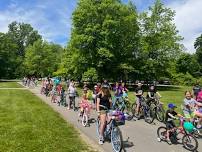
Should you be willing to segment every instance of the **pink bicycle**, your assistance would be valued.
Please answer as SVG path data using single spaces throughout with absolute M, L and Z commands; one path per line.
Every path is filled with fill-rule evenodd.
M 86 102 L 83 102 L 79 104 L 80 110 L 78 117 L 78 121 L 81 122 L 84 127 L 87 127 L 85 126 L 89 125 L 90 109 L 91 111 L 92 105 L 90 103 Z

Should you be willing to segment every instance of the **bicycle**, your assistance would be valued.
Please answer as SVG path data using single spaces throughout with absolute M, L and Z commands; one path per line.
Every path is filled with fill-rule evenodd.
M 190 131 L 186 130 L 184 126 L 184 121 L 185 119 L 183 118 L 178 119 L 180 120 L 180 127 L 176 127 L 171 130 L 169 136 L 171 137 L 169 137 L 171 141 L 171 144 L 175 144 L 179 143 L 178 140 L 180 140 L 180 135 L 182 135 L 181 140 L 182 138 L 182 143 L 185 148 L 186 149 L 192 151 L 193 151 L 197 150 L 198 146 L 198 142 L 196 138 L 193 135 L 193 133 L 195 129 L 194 127 L 192 131 Z M 157 129 L 157 134 L 158 138 L 156 139 L 160 142 L 163 141 L 167 141 L 167 131 L 168 129 L 166 127 L 162 126 Z M 191 145 L 192 143 L 193 141 L 193 145 Z
M 131 107 L 132 116 L 138 118 L 136 119 L 140 119 L 143 115 L 145 122 L 146 122 L 150 124 L 154 121 L 155 117 L 155 113 L 153 113 L 153 112 L 150 108 L 148 104 L 146 103 L 146 99 L 142 96 L 140 104 L 140 108 L 138 113 L 136 113 L 136 109 L 137 105 L 136 103 L 133 103 Z
M 66 107 L 67 106 L 66 99 L 66 95 L 65 90 L 62 90 L 60 96 L 60 100 L 58 102 L 58 106 L 62 105 L 62 106 Z
M 156 119 L 160 122 L 164 122 L 165 110 L 164 111 L 163 106 L 159 99 L 155 97 L 156 98 L 150 99 L 149 104 L 148 104 L 152 112 L 155 116 Z
M 86 102 L 82 103 L 79 104 L 79 105 L 81 109 L 82 107 L 83 111 L 80 111 L 78 117 L 78 121 L 80 121 L 85 128 L 88 124 L 89 126 L 89 122 L 90 110 L 92 107 L 92 105 Z
M 105 129 L 104 132 L 104 136 L 105 140 L 107 140 L 111 141 L 112 147 L 114 152 L 120 152 L 122 150 L 123 146 L 123 142 L 122 135 L 121 131 L 118 126 L 118 121 L 125 121 L 125 118 L 122 112 L 118 111 L 116 111 L 110 112 L 107 107 L 100 105 L 100 107 L 103 107 L 107 112 L 107 117 L 109 121 L 107 122 L 106 123 Z M 100 135 L 100 130 L 99 132 L 100 126 L 100 118 L 98 117 L 96 122 L 98 138 Z
M 202 137 L 202 127 L 200 126 L 198 126 L 199 118 L 193 118 L 192 122 L 195 128 L 194 132 L 194 136 L 197 138 L 198 138 Z
M 125 99 L 122 95 L 120 98 L 119 96 L 117 100 L 116 97 L 113 101 L 112 108 L 114 110 L 120 110 L 120 111 L 128 114 L 128 119 L 126 120 L 131 120 L 133 117 L 131 111 L 131 105 L 129 101 L 129 99 L 128 101 L 126 97 Z

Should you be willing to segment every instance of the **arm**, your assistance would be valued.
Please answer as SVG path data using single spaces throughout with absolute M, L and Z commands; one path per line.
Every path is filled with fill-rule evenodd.
M 202 103 L 196 101 L 196 105 L 198 106 L 202 106 Z
M 184 117 L 182 115 L 178 113 L 177 116 L 180 117 Z
M 167 114 L 172 118 L 175 119 L 177 118 L 170 113 Z
M 100 103 L 100 98 L 97 98 L 97 112 L 100 112 L 100 105 L 99 107 Z
M 160 99 L 162 97 L 159 92 L 156 92 L 157 95 Z
M 148 94 L 149 98 L 153 98 L 151 96 L 151 93 L 149 91 Z
M 109 100 L 110 104 L 110 109 L 112 106 L 112 101 L 111 96 Z

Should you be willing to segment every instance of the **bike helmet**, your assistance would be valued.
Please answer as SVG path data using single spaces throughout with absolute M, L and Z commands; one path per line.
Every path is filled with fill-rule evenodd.
M 172 103 L 169 103 L 168 106 L 168 108 L 176 108 L 176 105 Z
M 194 127 L 192 123 L 188 122 L 184 122 L 183 126 L 186 131 L 191 132 L 193 131 Z

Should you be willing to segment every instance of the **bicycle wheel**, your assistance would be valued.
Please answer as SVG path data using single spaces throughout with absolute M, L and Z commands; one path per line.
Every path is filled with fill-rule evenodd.
M 156 109 L 156 117 L 158 121 L 163 122 L 164 121 L 164 117 L 165 113 L 163 108 L 159 106 L 157 106 Z
M 86 113 L 84 112 L 82 119 L 82 124 L 85 128 L 88 124 L 88 117 Z
M 144 107 L 144 116 L 145 122 L 149 123 L 150 124 L 154 121 L 155 117 L 155 112 L 149 108 L 149 107 L 145 105 L 147 107 Z
M 142 115 L 142 110 L 143 112 L 142 106 L 140 106 L 140 109 L 138 113 L 136 113 L 137 104 L 135 103 L 134 103 L 131 108 L 132 114 L 132 116 L 138 118 L 136 119 L 140 119 Z
M 100 120 L 101 119 L 97 118 L 96 123 L 96 128 L 98 139 L 100 135 L 100 129 L 99 131 L 100 125 Z
M 195 128 L 193 132 L 194 137 L 199 138 L 201 138 L 202 136 L 202 129 L 201 128 L 199 129 Z
M 182 139 L 182 143 L 185 149 L 192 151 L 193 151 L 197 150 L 198 146 L 198 142 L 196 138 L 189 134 L 185 134 L 187 135 L 184 135 Z
M 167 128 L 162 126 L 158 128 L 157 131 L 157 139 L 160 143 L 161 140 L 165 141 L 166 140 Z
M 128 116 L 127 120 L 130 120 L 128 121 L 132 120 L 133 116 L 132 108 L 131 107 L 130 103 L 126 103 L 128 104 L 125 104 L 125 108 L 123 112 L 127 114 L 128 114 Z
M 135 104 L 137 103 L 133 103 L 130 108 L 132 109 L 130 109 L 132 116 L 135 116 L 135 110 L 137 105 Z
M 112 126 L 111 135 L 111 142 L 113 149 L 114 152 L 120 152 L 122 149 L 123 144 L 122 141 L 122 134 L 118 126 L 114 126 L 113 128 Z

